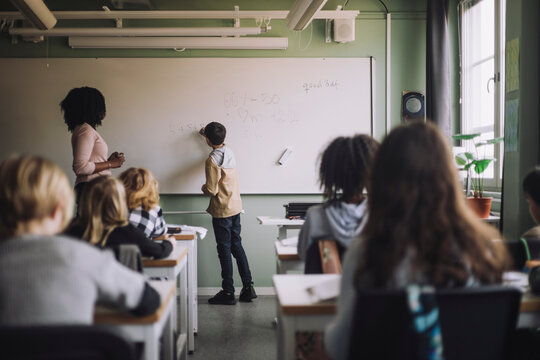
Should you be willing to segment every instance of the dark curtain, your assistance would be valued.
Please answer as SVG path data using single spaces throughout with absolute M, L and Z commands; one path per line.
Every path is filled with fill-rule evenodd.
M 438 125 L 439 129 L 447 136 L 451 136 L 450 95 L 450 64 L 448 19 L 449 5 L 449 0 L 427 0 L 427 30 L 426 53 L 426 106 L 427 118 L 431 120 Z

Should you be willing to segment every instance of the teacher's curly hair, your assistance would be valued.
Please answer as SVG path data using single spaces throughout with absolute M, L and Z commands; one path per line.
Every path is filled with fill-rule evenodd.
M 100 125 L 106 113 L 105 99 L 100 91 L 94 88 L 84 86 L 86 87 L 72 88 L 65 98 L 61 101 L 60 106 L 64 115 L 64 119 L 69 131 L 72 132 L 79 125 L 86 123 L 95 128 Z

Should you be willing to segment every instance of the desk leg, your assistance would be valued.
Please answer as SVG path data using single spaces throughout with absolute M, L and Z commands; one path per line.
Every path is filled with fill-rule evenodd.
M 190 276 L 192 285 L 191 292 L 192 295 L 191 304 L 192 323 L 193 331 L 196 334 L 198 331 L 198 300 L 197 296 L 198 286 L 198 280 L 197 273 L 198 269 L 197 265 L 198 253 L 198 244 L 197 246 L 198 235 L 195 236 L 197 237 L 193 240 L 193 244 L 192 248 L 193 252 L 192 271 Z
M 288 316 L 283 316 L 279 310 L 277 315 L 279 315 L 277 327 L 278 327 L 278 359 L 285 360 L 295 360 L 295 349 L 296 343 L 295 330 L 293 325 L 294 321 Z
M 144 346 L 144 360 L 150 360 L 159 359 L 159 350 L 160 338 L 159 333 L 154 326 L 151 326 L 144 329 L 144 339 L 145 337 Z M 167 327 L 171 329 L 171 321 L 169 316 L 163 332 L 164 337 L 166 337 Z M 171 339 L 172 337 L 172 328 L 171 330 Z
M 180 274 L 180 314 L 181 321 L 179 325 L 180 330 L 180 334 L 187 334 L 187 345 L 188 351 L 193 352 L 194 350 L 194 344 L 193 327 L 191 326 L 190 319 L 188 315 L 188 285 L 187 268 L 184 268 Z
M 285 226 L 280 226 L 282 225 L 278 226 L 278 240 L 281 240 L 287 238 L 287 227 Z
M 164 359 L 168 359 L 173 360 L 175 359 L 174 353 L 173 336 L 173 319 L 172 314 L 168 318 L 165 325 L 163 332 L 163 347 Z M 159 357 L 154 358 L 158 359 Z M 158 343 L 159 345 L 159 338 Z

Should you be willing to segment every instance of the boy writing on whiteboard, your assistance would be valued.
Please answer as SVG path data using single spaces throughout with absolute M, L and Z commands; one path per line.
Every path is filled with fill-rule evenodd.
M 226 129 L 221 123 L 211 122 L 201 129 L 199 133 L 204 136 L 208 145 L 213 149 L 205 163 L 206 182 L 201 189 L 204 194 L 210 197 L 210 203 L 207 211 L 212 217 L 212 223 L 217 244 L 217 251 L 221 267 L 222 285 L 222 290 L 208 300 L 210 304 L 235 305 L 236 301 L 234 294 L 233 277 L 233 268 L 231 254 L 235 257 L 238 269 L 243 285 L 239 298 L 240 302 L 248 302 L 257 297 L 253 287 L 252 278 L 247 258 L 241 242 L 241 233 L 240 214 L 243 209 L 239 191 L 238 180 L 235 157 L 231 149 L 224 144 Z

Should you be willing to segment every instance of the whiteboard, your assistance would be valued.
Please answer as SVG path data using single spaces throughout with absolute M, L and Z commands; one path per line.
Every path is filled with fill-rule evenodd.
M 0 98 L 1 123 L 0 154 L 2 158 L 13 152 L 39 154 L 57 162 L 73 180 L 70 136 L 58 105 L 71 88 L 89 86 L 99 89 L 106 99 L 107 113 L 102 126 L 97 128 L 112 151 L 125 152 L 127 160 L 124 168 L 135 166 L 147 167 L 158 179 L 161 193 L 199 193 L 204 180 L 204 162 L 211 150 L 197 131 L 210 121 L 222 122 L 227 128 L 226 144 L 234 151 L 237 160 L 241 193 L 320 193 L 317 178 L 319 154 L 333 138 L 361 133 L 373 134 L 373 87 L 374 61 L 370 58 L 91 58 L 79 59 L 0 59 L 2 91 Z M 278 160 L 287 148 L 293 151 L 283 166 Z

